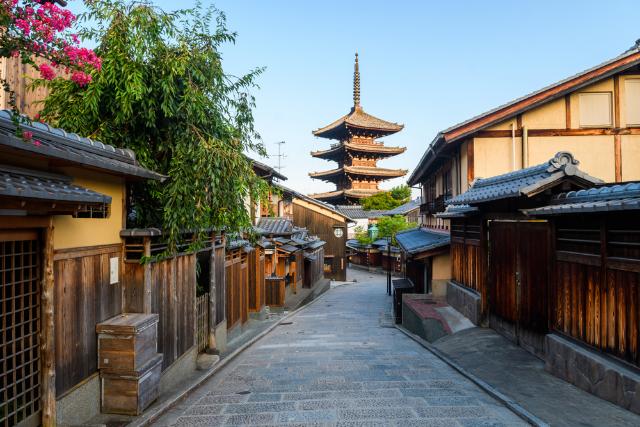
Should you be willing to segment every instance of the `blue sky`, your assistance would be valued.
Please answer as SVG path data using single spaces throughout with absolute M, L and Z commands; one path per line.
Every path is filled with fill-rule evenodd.
M 331 141 L 315 138 L 310 132 L 347 113 L 352 104 L 352 80 L 354 51 L 360 54 L 362 104 L 365 111 L 384 119 L 406 124 L 402 132 L 384 139 L 387 145 L 407 146 L 407 151 L 400 156 L 381 162 L 380 166 L 413 170 L 429 143 L 438 131 L 505 102 L 614 57 L 631 46 L 640 36 L 640 9 L 635 1 L 393 1 L 349 1 L 222 0 L 212 3 L 226 13 L 229 27 L 238 33 L 237 43 L 224 48 L 224 65 L 231 74 L 240 74 L 254 67 L 266 67 L 255 93 L 257 102 L 256 125 L 269 151 L 277 154 L 276 141 L 286 141 L 283 173 L 289 177 L 286 185 L 305 193 L 331 190 L 333 185 L 309 179 L 307 172 L 333 168 L 335 164 L 310 157 L 309 151 L 328 147 Z M 192 5 L 196 2 L 156 0 L 156 4 L 168 10 Z M 387 189 L 404 181 L 400 179 L 382 184 Z M 273 165 L 277 163 L 276 157 L 262 161 Z M 71 9 L 78 10 L 77 0 L 70 3 Z

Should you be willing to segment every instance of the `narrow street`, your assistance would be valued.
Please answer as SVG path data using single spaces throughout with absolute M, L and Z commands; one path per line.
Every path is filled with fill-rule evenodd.
M 319 300 L 302 310 L 246 351 L 187 398 L 157 421 L 157 425 L 316 425 L 363 426 L 367 425 L 436 426 L 509 426 L 526 425 L 522 420 L 429 352 L 392 327 L 389 316 L 390 298 L 385 295 L 385 276 L 356 272 L 349 272 L 359 283 L 334 287 Z

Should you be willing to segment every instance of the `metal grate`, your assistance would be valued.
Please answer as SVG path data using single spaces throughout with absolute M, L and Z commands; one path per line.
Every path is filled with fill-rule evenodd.
M 15 232 L 13 238 L 7 233 L 0 233 L 0 336 L 0 427 L 6 427 L 30 421 L 39 416 L 40 406 L 40 354 L 39 337 L 40 315 L 40 252 L 36 232 Z

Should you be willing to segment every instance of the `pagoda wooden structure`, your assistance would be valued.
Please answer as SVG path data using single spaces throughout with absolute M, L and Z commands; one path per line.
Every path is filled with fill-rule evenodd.
M 403 125 L 383 120 L 366 113 L 360 105 L 360 79 L 358 57 L 356 52 L 354 71 L 354 85 L 353 96 L 354 104 L 349 113 L 330 124 L 312 132 L 316 136 L 340 141 L 326 150 L 310 152 L 312 156 L 339 163 L 338 168 L 321 172 L 313 172 L 309 174 L 312 178 L 334 183 L 336 187 L 335 191 L 313 194 L 309 196 L 333 204 L 358 204 L 361 199 L 381 192 L 378 185 L 382 181 L 406 175 L 407 170 L 399 169 L 385 169 L 377 166 L 378 160 L 401 154 L 405 151 L 406 147 L 389 147 L 376 139 L 396 133 L 403 129 Z

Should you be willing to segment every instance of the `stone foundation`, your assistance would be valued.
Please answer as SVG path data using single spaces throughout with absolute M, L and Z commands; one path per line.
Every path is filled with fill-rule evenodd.
M 62 397 L 56 401 L 56 420 L 58 425 L 79 425 L 94 417 L 100 413 L 100 381 L 99 374 L 97 373 L 88 378 Z
M 431 296 L 438 298 L 442 298 L 446 297 L 447 292 L 447 288 L 449 280 L 445 279 L 433 279 L 431 286 Z
M 448 304 L 470 320 L 475 325 L 480 325 L 481 319 L 481 296 L 477 293 L 462 286 L 452 281 L 447 281 L 446 298 Z
M 604 356 L 580 346 L 558 335 L 551 334 L 546 336 L 546 360 L 545 369 L 552 374 L 584 390 L 640 415 L 640 374 L 613 361 Z

